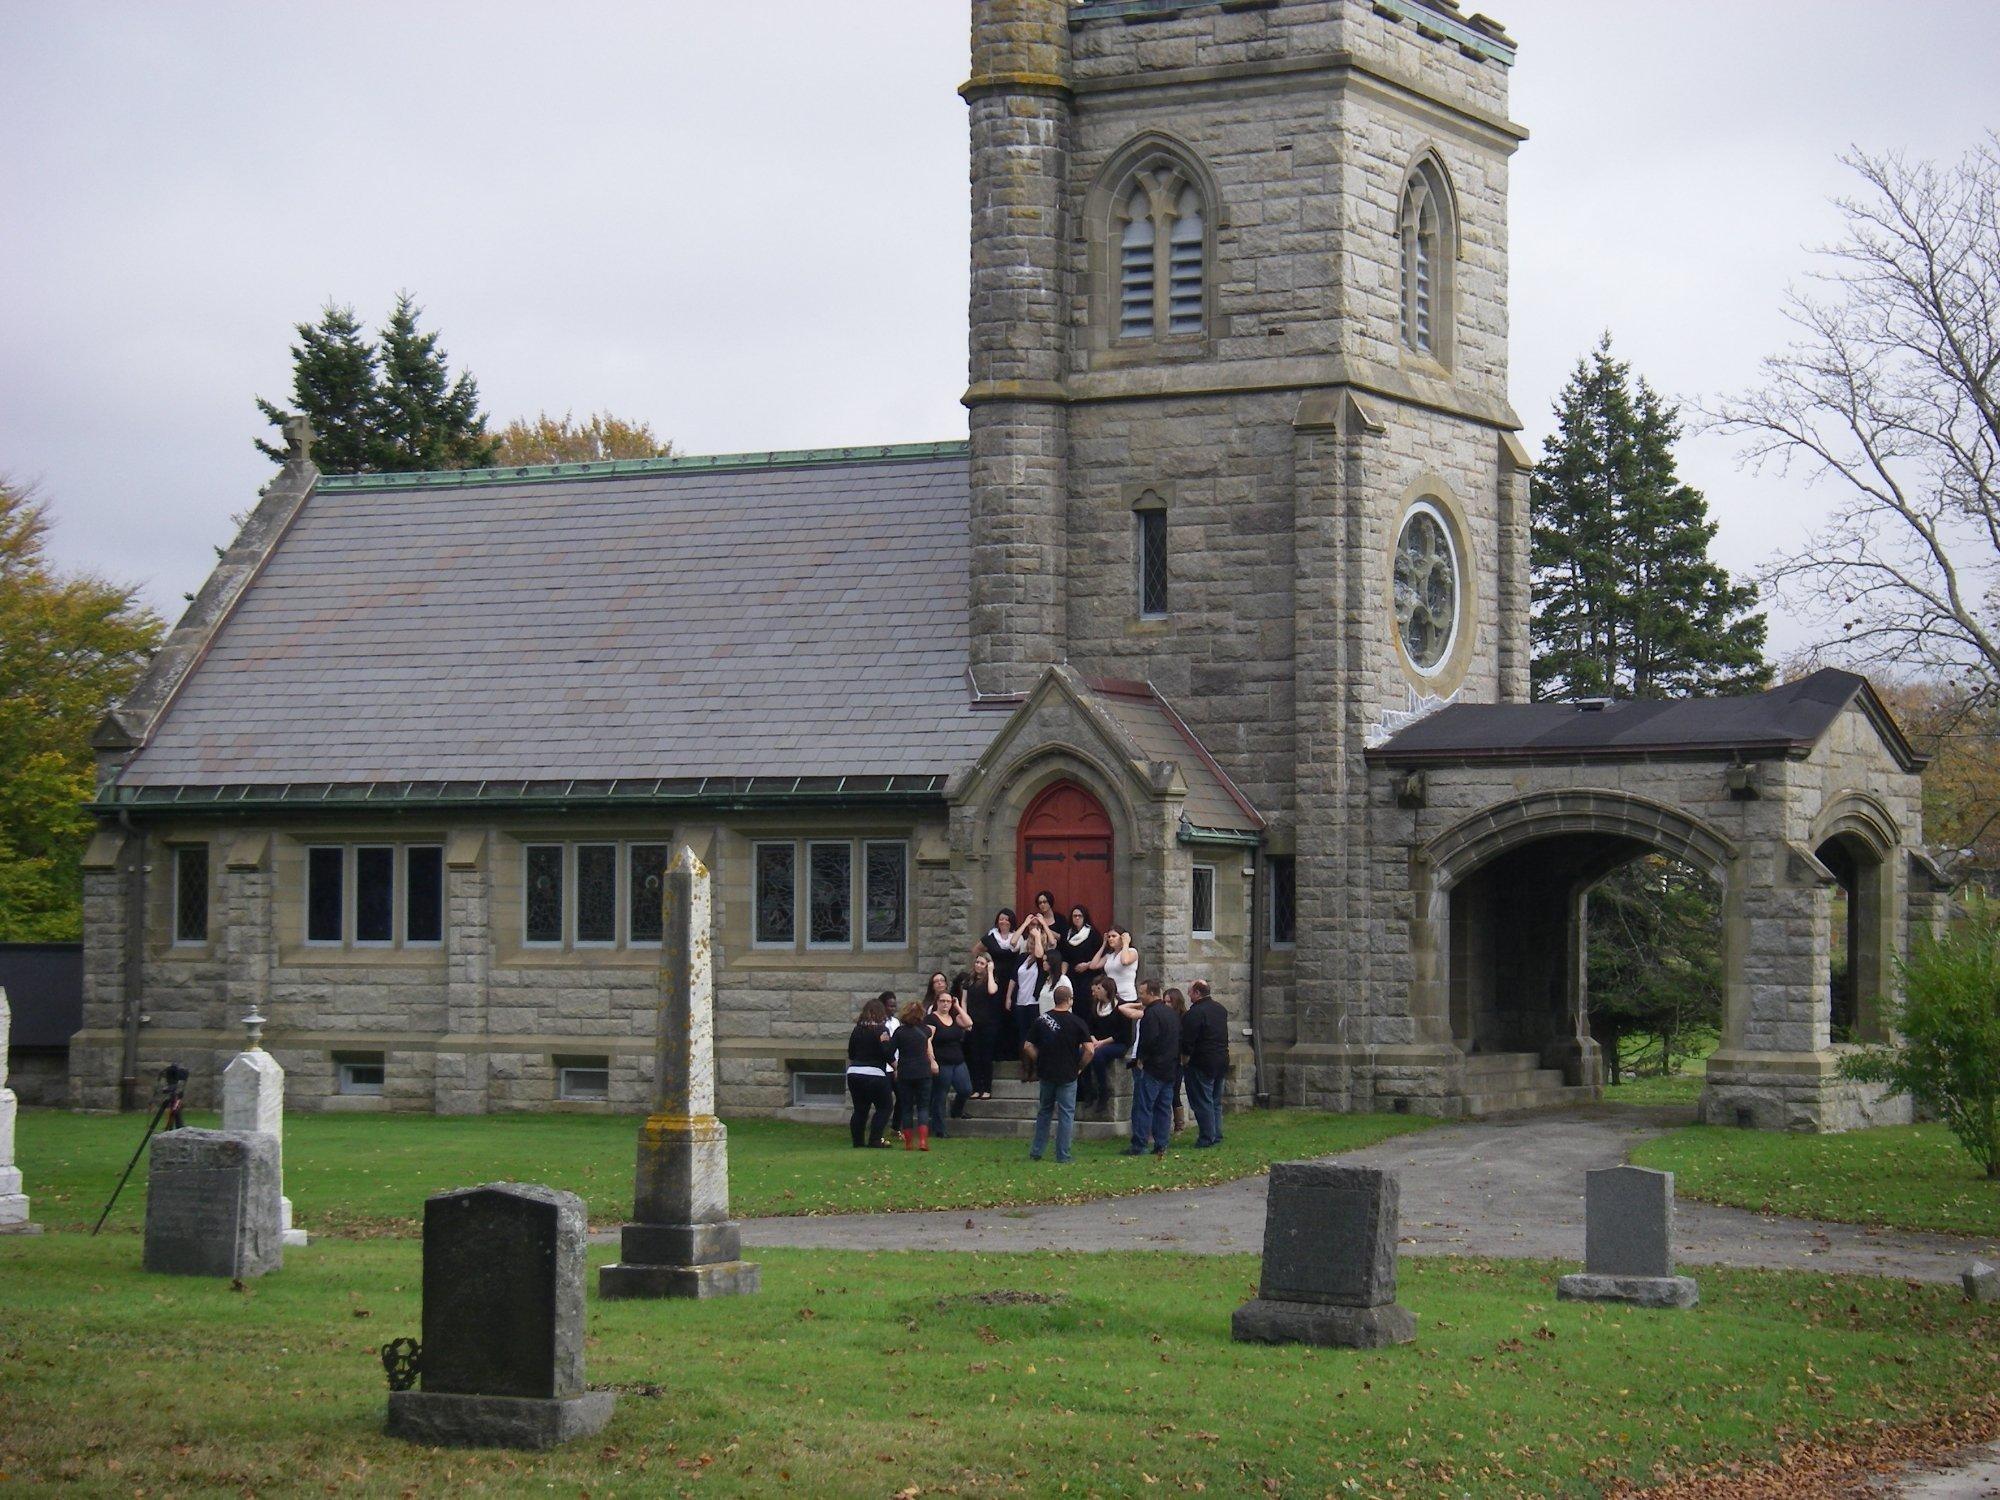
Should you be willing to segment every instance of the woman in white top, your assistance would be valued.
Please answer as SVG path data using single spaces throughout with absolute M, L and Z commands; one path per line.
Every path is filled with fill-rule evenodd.
M 1008 995 L 1008 1006 L 1019 1044 L 1027 1044 L 1045 1005 L 1045 993 L 1052 988 L 1054 964 L 1049 952 L 1050 946 L 1045 929 L 1039 924 L 1031 922 L 1022 932 L 1023 954 Z
M 1115 984 L 1119 1005 L 1135 1004 L 1137 1000 L 1138 967 L 1139 957 L 1130 932 L 1111 928 L 1106 931 L 1105 948 L 1101 956 L 1104 975 Z

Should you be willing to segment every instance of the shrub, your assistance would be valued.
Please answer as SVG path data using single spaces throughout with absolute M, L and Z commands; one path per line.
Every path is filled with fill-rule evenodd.
M 1904 1093 L 1944 1123 L 1990 1178 L 2000 1178 L 2000 906 L 1976 893 L 1969 901 L 1966 918 L 1944 937 L 1923 940 L 1910 962 L 1901 965 L 1904 999 L 1889 1006 L 1888 1018 L 1898 1041 L 1846 1057 L 1840 1071 L 1850 1079 L 1888 1084 L 1891 1097 Z

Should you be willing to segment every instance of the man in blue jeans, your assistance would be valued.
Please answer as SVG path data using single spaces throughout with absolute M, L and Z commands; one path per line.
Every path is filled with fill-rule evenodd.
M 1038 1106 L 1030 1154 L 1031 1160 L 1041 1160 L 1046 1149 L 1052 1120 L 1055 1128 L 1056 1162 L 1071 1163 L 1078 1075 L 1091 1056 L 1093 1044 L 1088 1027 L 1072 1011 L 1073 988 L 1066 977 L 1056 982 L 1052 1009 L 1040 1016 L 1023 1046 L 1023 1055 L 1033 1061 L 1038 1082 Z
M 1181 1060 L 1180 1019 L 1155 986 L 1148 984 L 1140 988 L 1145 1005 L 1138 1020 L 1134 1055 L 1134 1092 L 1131 1120 L 1131 1142 L 1124 1155 L 1165 1154 L 1172 1138 L 1175 1083 Z

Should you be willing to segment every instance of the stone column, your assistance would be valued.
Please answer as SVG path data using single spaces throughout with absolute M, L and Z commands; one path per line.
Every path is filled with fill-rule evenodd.
M 14 1164 L 14 1138 L 17 1101 L 13 1091 L 6 1087 L 7 1060 L 11 1023 L 11 1014 L 4 988 L 0 988 L 0 1233 L 40 1233 L 40 1226 L 29 1223 L 29 1199 L 21 1191 L 23 1183 L 21 1174 Z
M 447 841 L 444 856 L 448 921 L 444 939 L 446 947 L 445 1036 L 435 1059 L 433 1108 L 437 1114 L 484 1114 L 490 1108 L 490 1054 L 487 1049 L 492 955 L 492 875 L 487 866 L 485 833 L 475 830 L 458 830 Z
M 249 1030 L 248 1049 L 240 1053 L 225 1067 L 222 1082 L 222 1131 L 229 1133 L 257 1133 L 271 1136 L 277 1156 L 280 1188 L 280 1232 L 284 1246 L 305 1246 L 310 1240 L 305 1231 L 293 1228 L 292 1201 L 282 1193 L 282 1154 L 284 1071 L 274 1056 L 261 1048 L 261 1030 L 265 1019 L 254 1011 L 243 1020 Z
M 709 1297 L 755 1292 L 759 1284 L 758 1267 L 741 1261 L 739 1227 L 729 1220 L 726 1131 L 714 1114 L 715 1091 L 710 873 L 685 845 L 670 866 L 665 884 L 660 1006 L 655 1053 L 654 1108 L 639 1131 L 635 1180 L 634 1221 L 622 1229 L 620 1262 L 600 1269 L 600 1295 L 606 1298 Z

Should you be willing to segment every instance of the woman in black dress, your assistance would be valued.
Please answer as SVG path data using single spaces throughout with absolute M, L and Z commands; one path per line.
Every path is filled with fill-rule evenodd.
M 971 1021 L 971 1033 L 966 1042 L 966 1054 L 972 1099 L 991 1099 L 997 1045 L 1005 1018 L 1003 1012 L 1005 989 L 997 980 L 995 968 L 984 948 L 975 950 L 972 970 L 958 990 Z
M 995 915 L 992 926 L 982 939 L 976 952 L 982 949 L 989 959 L 996 993 L 1001 999 L 1000 1011 L 996 1011 L 996 1019 L 1000 1024 L 993 1035 L 994 1055 L 1003 1061 L 1018 1057 L 1018 1047 L 1011 1028 L 1005 1025 L 1004 1000 L 1023 960 L 1024 947 L 1021 934 L 1016 930 L 1015 912 L 1003 906 Z M 983 1097 L 990 1097 L 990 1075 L 986 1086 L 988 1091 Z
M 894 1058 L 883 1034 L 889 1011 L 878 998 L 863 1005 L 848 1042 L 846 1080 L 853 1106 L 850 1124 L 853 1147 L 885 1147 L 884 1134 L 893 1107 L 893 1087 L 888 1074 Z

